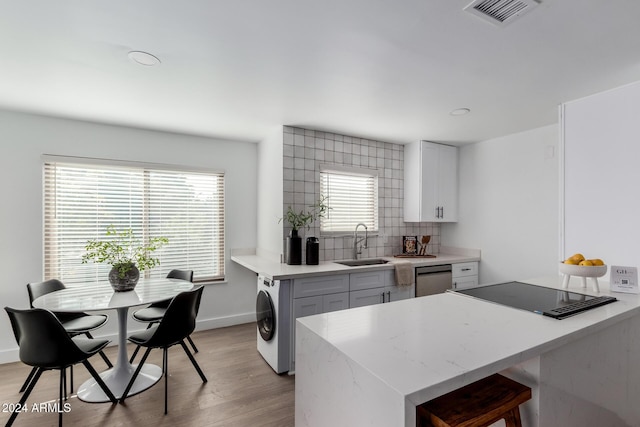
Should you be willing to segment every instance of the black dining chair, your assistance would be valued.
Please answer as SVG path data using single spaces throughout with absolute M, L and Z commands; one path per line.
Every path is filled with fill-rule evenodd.
M 108 319 L 108 315 L 92 315 L 81 312 L 53 312 L 70 336 L 85 335 L 89 338 L 94 339 L 90 331 L 94 330 L 104 325 Z M 56 279 L 51 279 L 46 281 L 26 284 L 31 308 L 33 308 L 33 301 L 39 297 L 60 290 L 66 289 L 66 286 L 60 281 Z M 19 391 L 23 393 L 35 373 L 36 369 L 34 367 Z M 101 349 L 100 355 L 109 368 L 113 367 L 111 362 Z M 73 392 L 73 369 L 70 367 L 70 378 L 71 392 Z
M 175 345 L 180 344 L 204 383 L 206 383 L 207 379 L 184 341 L 194 330 L 203 287 L 200 286 L 191 290 L 182 292 L 174 297 L 167 308 L 164 316 L 157 325 L 128 337 L 129 341 L 146 349 L 132 377 L 120 399 L 120 403 L 124 402 L 150 352 L 154 348 L 163 348 L 163 365 L 162 370 L 165 380 L 165 406 L 164 413 L 168 414 L 168 349 Z
M 65 369 L 79 363 L 83 364 L 113 404 L 117 403 L 117 400 L 90 363 L 88 359 L 106 347 L 110 341 L 101 339 L 92 339 L 80 337 L 71 337 L 56 316 L 50 311 L 43 309 L 31 309 L 21 310 L 5 307 L 10 320 L 15 337 L 19 347 L 19 357 L 22 362 L 32 367 L 36 370 L 23 395 L 7 423 L 7 427 L 11 426 L 30 395 L 43 372 L 47 370 L 60 370 L 59 397 L 59 426 L 62 426 L 64 376 Z
M 132 316 L 134 320 L 141 322 L 148 323 L 147 330 L 162 319 L 171 300 L 172 299 L 166 299 L 161 301 L 153 303 L 146 307 L 133 312 Z M 193 270 L 187 270 L 173 269 L 167 274 L 166 278 L 173 278 L 193 282 Z M 198 350 L 190 335 L 187 339 L 192 347 L 194 352 L 197 354 Z M 138 345 L 130 358 L 129 362 L 132 364 L 140 348 Z

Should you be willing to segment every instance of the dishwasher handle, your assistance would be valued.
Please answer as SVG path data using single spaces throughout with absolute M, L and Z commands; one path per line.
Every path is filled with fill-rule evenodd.
M 447 264 L 445 265 L 427 266 L 421 267 L 417 267 L 416 270 L 416 276 L 435 273 L 446 272 L 451 272 L 452 268 L 451 264 Z

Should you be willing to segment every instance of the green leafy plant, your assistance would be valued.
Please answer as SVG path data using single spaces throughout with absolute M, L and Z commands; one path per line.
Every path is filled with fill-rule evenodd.
M 108 239 L 104 240 L 90 239 L 85 246 L 86 253 L 82 256 L 82 264 L 91 261 L 98 263 L 107 263 L 118 269 L 118 274 L 121 279 L 129 272 L 134 264 L 141 271 L 152 268 L 160 264 L 159 259 L 151 256 L 151 253 L 168 243 L 168 239 L 164 237 L 151 238 L 147 244 L 143 244 L 135 237 L 132 228 L 119 231 L 112 225 L 107 228 L 106 235 Z
M 330 208 L 327 203 L 327 198 L 323 196 L 314 204 L 309 206 L 310 210 L 305 211 L 295 212 L 290 205 L 284 217 L 280 219 L 280 221 L 284 220 L 296 231 L 301 228 L 305 227 L 309 229 L 312 222 L 321 217 L 324 217 L 326 213 Z

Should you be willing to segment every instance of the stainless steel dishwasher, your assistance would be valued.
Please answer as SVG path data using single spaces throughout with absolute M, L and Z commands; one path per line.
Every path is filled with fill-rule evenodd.
M 451 264 L 443 265 L 416 267 L 416 297 L 436 294 L 445 292 L 447 290 L 452 288 L 452 268 Z

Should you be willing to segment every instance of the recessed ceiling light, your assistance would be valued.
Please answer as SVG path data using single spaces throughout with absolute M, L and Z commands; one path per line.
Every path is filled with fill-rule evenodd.
M 157 57 L 153 55 L 146 52 L 140 51 L 130 51 L 128 54 L 129 59 L 138 64 L 146 66 L 154 66 L 160 64 L 161 62 Z
M 471 110 L 468 108 L 457 108 L 459 109 L 455 109 L 449 113 L 451 114 L 449 115 L 458 116 L 465 115 L 469 113 L 470 113 Z

